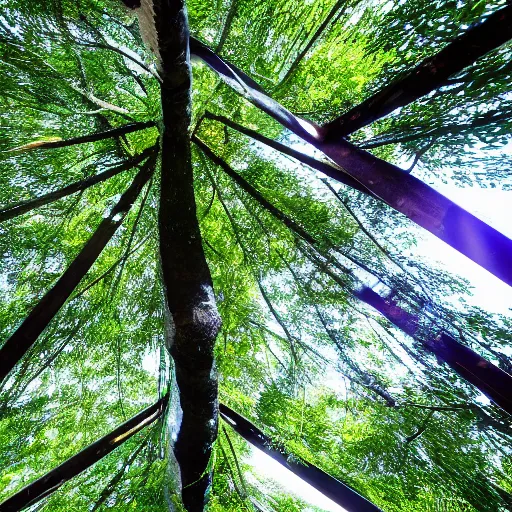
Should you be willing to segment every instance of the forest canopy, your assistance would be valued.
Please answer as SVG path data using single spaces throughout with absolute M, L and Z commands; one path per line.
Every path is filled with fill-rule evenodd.
M 458 274 L 419 247 L 439 242 L 486 269 L 489 280 L 512 285 L 512 240 L 436 191 L 440 183 L 464 189 L 512 189 L 512 6 L 506 1 L 398 0 L 163 0 L 0 0 L 0 511 L 287 511 L 320 510 L 267 478 L 251 461 L 256 444 L 350 511 L 512 511 L 512 384 L 510 304 L 498 312 L 473 302 L 471 276 Z

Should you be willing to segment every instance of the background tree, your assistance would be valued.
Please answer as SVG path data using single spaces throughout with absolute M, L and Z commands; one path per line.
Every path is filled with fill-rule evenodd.
M 192 90 L 186 55 L 188 36 L 181 2 L 142 2 L 135 12 L 114 0 L 7 2 L 0 20 L 2 90 L 0 200 L 2 270 L 0 316 L 3 344 L 0 435 L 0 499 L 6 499 L 168 394 L 168 409 L 88 470 L 30 506 L 28 510 L 179 510 L 181 497 L 189 510 L 202 510 L 206 495 L 211 510 L 300 510 L 303 506 L 279 491 L 264 494 L 242 459 L 248 448 L 227 423 L 222 424 L 217 438 L 216 360 L 220 400 L 259 426 L 286 454 L 310 462 L 349 485 L 385 510 L 511 510 L 510 423 L 508 414 L 482 396 L 480 390 L 433 356 L 426 343 L 443 330 L 502 370 L 509 371 L 510 318 L 464 305 L 469 283 L 407 253 L 414 250 L 416 233 L 410 221 L 368 193 L 315 172 L 335 167 L 316 151 L 309 166 L 267 146 L 262 136 L 303 153 L 311 151 L 297 136 L 274 119 L 248 100 L 247 86 L 264 89 L 292 113 L 318 123 L 331 121 L 441 49 L 473 24 L 504 6 L 500 1 L 461 5 L 452 1 L 387 3 L 360 1 L 268 2 L 187 2 L 193 53 L 204 61 L 194 62 Z M 399 166 L 408 158 L 414 175 L 440 175 L 461 185 L 508 186 L 510 43 L 503 44 L 448 80 L 442 87 L 351 135 L 352 142 Z M 412 337 L 360 300 L 362 286 L 370 287 L 419 325 Z M 203 63 L 210 55 L 203 45 L 216 48 L 239 78 L 234 91 Z M 27 353 L 13 354 L 22 339 Z M 9 374 L 7 360 L 17 362 Z

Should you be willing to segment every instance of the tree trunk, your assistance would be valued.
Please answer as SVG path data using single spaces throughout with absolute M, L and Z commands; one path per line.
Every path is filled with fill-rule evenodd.
M 168 394 L 156 403 L 130 419 L 110 433 L 98 440 L 67 460 L 59 466 L 24 488 L 0 504 L 0 511 L 5 512 L 16 512 L 36 502 L 55 491 L 68 481 L 93 465 L 125 442 L 142 429 L 157 420 L 165 410 L 168 400 Z
M 132 183 L 112 210 L 107 218 L 103 219 L 99 226 L 84 247 L 56 283 L 42 298 L 22 323 L 0 349 L 0 383 L 5 378 L 48 325 L 92 266 L 123 221 L 142 189 L 149 179 L 153 172 L 155 158 L 150 158 L 136 176 Z
M 326 473 L 317 467 L 305 461 L 296 461 L 288 457 L 286 453 L 274 447 L 271 439 L 267 436 L 256 426 L 224 404 L 220 404 L 221 415 L 225 422 L 247 441 L 268 455 L 303 480 L 342 507 L 354 512 L 382 512 L 378 507 L 359 494 L 355 490 Z
M 212 480 L 212 471 L 209 464 L 213 445 L 217 435 L 218 419 L 217 378 L 214 357 L 215 340 L 221 325 L 221 320 L 216 308 L 211 277 L 203 250 L 195 203 L 189 132 L 190 118 L 191 71 L 189 56 L 189 39 L 187 15 L 184 0 L 160 0 L 153 4 L 161 61 L 163 121 L 161 191 L 159 221 L 161 267 L 170 323 L 168 345 L 174 360 L 183 418 L 174 451 L 181 473 L 183 503 L 189 512 L 203 512 Z
M 385 116 L 398 108 L 406 105 L 442 86 L 451 75 L 458 73 L 484 55 L 507 42 L 512 36 L 512 4 L 499 10 L 479 24 L 472 27 L 459 37 L 450 43 L 434 56 L 425 60 L 403 77 L 392 83 L 359 105 L 324 126 L 329 140 L 337 140 Z

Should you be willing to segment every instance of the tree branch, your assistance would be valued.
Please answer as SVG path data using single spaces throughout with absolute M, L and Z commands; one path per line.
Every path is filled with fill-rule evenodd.
M 44 149 L 59 148 L 86 143 L 95 142 L 111 138 L 115 138 L 137 131 L 157 126 L 154 121 L 150 121 L 146 122 L 139 122 L 130 124 L 120 127 L 107 130 L 103 132 L 87 135 L 65 140 L 37 141 L 8 150 L 8 152 L 22 152 L 34 149 Z
M 0 381 L 6 378 L 10 372 L 36 340 L 57 313 L 92 266 L 123 221 L 142 189 L 153 173 L 156 157 L 154 156 L 147 161 L 112 210 L 107 218 L 104 218 L 92 236 L 58 281 L 41 299 L 31 312 L 0 349 Z
M 125 442 L 138 432 L 158 419 L 166 408 L 168 400 L 168 394 L 156 403 L 135 416 L 110 433 L 98 440 L 45 475 L 22 489 L 0 504 L 1 512 L 16 512 L 35 503 L 44 497 L 52 493 L 64 484 L 100 460 Z
M 331 163 L 320 161 L 310 156 L 304 154 L 272 139 L 266 137 L 251 129 L 244 127 L 224 116 L 214 114 L 206 110 L 204 118 L 217 121 L 249 137 L 295 159 L 304 164 L 345 185 L 361 192 L 367 195 L 373 195 L 369 190 L 354 179 L 341 168 Z
M 508 284 L 512 286 L 512 241 L 508 238 L 447 198 L 425 183 L 392 164 L 379 159 L 373 155 L 357 148 L 341 138 L 326 138 L 326 129 L 318 126 L 314 123 L 298 118 L 274 100 L 253 86 L 254 81 L 245 81 L 242 76 L 205 46 L 201 45 L 198 55 L 230 86 L 285 127 L 321 151 L 380 199 L 472 260 Z M 504 13 L 504 23 L 512 24 L 506 16 L 512 15 L 512 5 L 498 12 Z
M 234 19 L 237 13 L 238 3 L 239 0 L 232 0 L 224 23 L 219 41 L 216 46 L 215 51 L 217 54 L 221 53 L 229 33 L 229 30 Z
M 338 0 L 333 7 L 327 16 L 315 32 L 311 38 L 302 50 L 294 60 L 287 71 L 285 75 L 276 88 L 280 88 L 284 86 L 290 78 L 304 58 L 313 46 L 322 35 L 325 30 L 342 7 L 347 4 L 346 0 Z M 345 9 L 340 13 L 337 17 L 341 16 Z
M 512 5 L 509 4 L 491 15 L 480 23 L 473 26 L 453 41 L 447 45 L 436 55 L 425 60 L 401 78 L 395 81 L 359 105 L 324 126 L 329 140 L 337 140 L 387 115 L 396 109 L 412 102 L 434 90 L 446 84 L 446 80 L 451 76 L 461 71 L 481 57 L 504 44 L 512 37 Z
M 220 409 L 221 416 L 225 422 L 247 441 L 261 450 L 303 480 L 311 485 L 343 508 L 360 512 L 381 512 L 380 509 L 347 485 L 334 478 L 315 466 L 305 461 L 296 462 L 281 451 L 274 448 L 271 439 L 258 428 L 243 417 L 222 403 Z
M 427 428 L 429 422 L 433 415 L 435 411 L 431 410 L 427 415 L 422 423 L 422 424 L 418 430 L 412 435 L 407 437 L 406 439 L 406 443 L 410 443 L 416 439 L 423 434 Z
M 120 173 L 133 168 L 155 153 L 156 146 L 149 148 L 139 155 L 118 166 L 104 172 L 75 183 L 56 191 L 48 193 L 36 198 L 10 205 L 0 211 L 0 223 L 24 214 L 32 210 L 51 203 L 79 191 L 83 191 L 90 187 L 113 177 Z

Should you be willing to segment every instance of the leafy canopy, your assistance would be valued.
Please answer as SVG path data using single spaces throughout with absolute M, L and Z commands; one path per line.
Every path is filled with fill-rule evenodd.
M 318 466 L 356 489 L 387 512 L 417 510 L 484 511 L 511 510 L 510 421 L 467 383 L 351 295 L 356 285 L 347 269 L 355 271 L 367 282 L 395 292 L 400 305 L 422 316 L 426 326 L 439 325 L 457 334 L 478 353 L 509 371 L 510 319 L 467 305 L 468 283 L 415 254 L 416 234 L 408 221 L 384 205 L 334 182 L 324 183 L 314 171 L 203 115 L 207 110 L 305 151 L 296 139 L 226 86 L 202 63 L 193 63 L 192 115 L 195 134 L 269 201 L 319 242 L 313 249 L 214 164 L 195 146 L 193 150 L 197 212 L 223 325 L 216 347 L 221 400 L 262 427 L 283 450 Z M 150 404 L 170 387 L 172 406 L 167 416 L 30 510 L 167 510 L 164 482 L 171 479 L 165 457 L 178 414 L 171 362 L 164 345 L 163 291 L 158 266 L 158 180 L 156 175 L 146 186 L 125 220 L 73 295 L 1 387 L 0 432 L 0 500 L 10 496 Z M 132 13 L 114 0 L 4 1 L 0 24 L 0 131 L 0 205 L 2 210 L 110 169 L 156 144 L 158 126 L 117 137 L 55 149 L 20 149 L 27 144 L 81 136 L 137 122 L 160 121 L 160 94 L 154 58 L 145 46 Z M 321 0 L 280 2 L 275 0 L 188 1 L 191 32 L 257 81 L 290 111 L 322 123 L 355 105 L 425 57 L 434 54 L 468 25 L 500 7 L 503 2 Z M 509 43 L 484 57 L 436 92 L 356 133 L 351 140 L 400 165 L 418 155 L 416 173 L 466 186 L 510 188 L 511 48 Z M 5 340 L 68 266 L 135 176 L 137 169 L 128 169 L 100 183 L 1 223 L 0 330 Z M 210 507 L 214 511 L 255 510 L 251 497 L 270 510 L 304 510 L 305 506 L 274 485 L 269 492 L 244 461 L 249 448 L 225 425 L 214 448 L 215 481 Z

